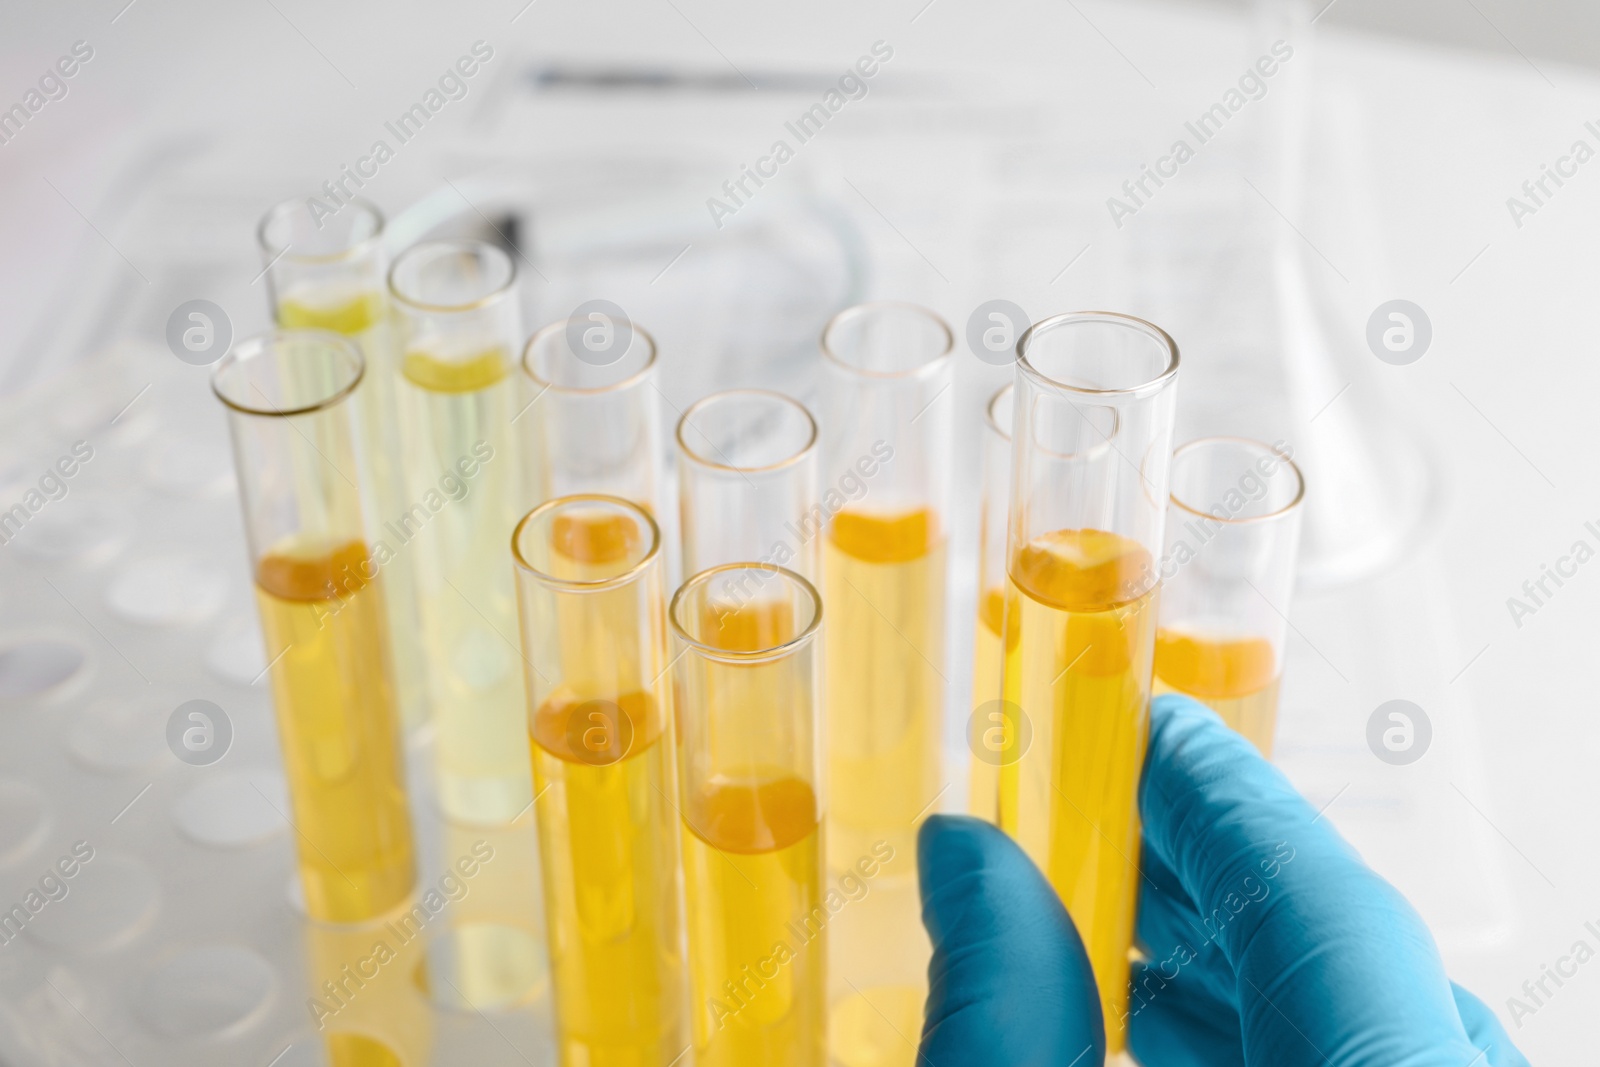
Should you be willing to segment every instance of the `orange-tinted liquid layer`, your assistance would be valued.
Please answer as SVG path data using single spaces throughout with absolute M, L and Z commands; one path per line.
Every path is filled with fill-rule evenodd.
M 556 516 L 552 524 L 552 548 L 578 564 L 595 565 L 618 562 L 637 552 L 642 540 L 642 532 L 637 523 L 626 515 L 608 512 L 589 515 L 567 512 Z
M 1216 710 L 1226 723 L 1250 740 L 1265 757 L 1271 754 L 1275 732 L 1279 691 L 1277 658 L 1270 640 L 1254 636 L 1207 635 L 1174 628 L 1164 628 L 1157 633 L 1155 660 L 1156 693 L 1177 692 L 1192 696 Z

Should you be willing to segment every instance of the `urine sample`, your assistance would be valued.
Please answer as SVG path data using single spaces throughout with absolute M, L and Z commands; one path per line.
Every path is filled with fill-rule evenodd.
M 281 329 L 315 328 L 339 333 L 357 344 L 365 363 L 364 382 L 355 399 L 360 407 L 369 513 L 382 520 L 398 518 L 408 505 L 397 404 L 397 374 L 385 281 L 384 219 L 376 207 L 362 200 L 348 201 L 330 216 L 313 214 L 305 198 L 282 201 L 263 215 L 257 234 L 272 317 Z M 385 596 L 395 695 L 406 727 L 420 726 L 430 710 L 413 558 L 401 556 L 386 567 Z
M 525 516 L 512 537 L 529 696 L 528 720 L 560 1062 L 569 1067 L 669 1067 L 686 1049 L 679 915 L 678 839 L 660 538 L 655 522 L 638 505 L 604 495 L 573 495 L 547 502 Z
M 354 924 L 382 915 L 403 902 L 414 884 L 413 841 L 404 783 L 402 744 L 389 660 L 384 558 L 371 550 L 363 523 L 361 485 L 366 476 L 356 437 L 353 396 L 363 380 L 363 360 L 353 345 L 341 336 L 321 331 L 277 331 L 236 344 L 217 366 L 211 385 L 226 406 L 291 804 L 301 881 L 308 913 L 317 921 Z
M 830 805 L 829 867 L 843 871 L 884 841 L 898 853 L 912 854 L 917 826 L 947 786 L 941 772 L 944 679 L 947 513 L 950 448 L 951 331 L 934 313 L 909 304 L 873 303 L 846 309 L 828 324 L 822 338 L 825 389 L 821 514 L 823 521 L 823 595 L 829 614 L 826 643 Z
M 822 603 L 811 583 L 791 571 L 769 565 L 727 564 L 695 574 L 674 595 L 669 613 L 673 642 L 672 680 L 679 746 L 679 812 L 682 830 L 694 1062 L 700 1067 L 822 1067 L 826 1060 L 827 908 L 824 903 L 822 750 L 818 713 Z
M 1002 675 L 1006 593 L 1006 538 L 1011 470 L 1011 431 L 1014 403 L 1014 385 L 1008 384 L 997 391 L 986 405 L 981 449 L 982 475 L 979 523 L 977 605 L 974 643 L 972 711 L 967 740 L 972 756 L 969 762 L 969 813 L 992 823 L 998 820 L 999 766 L 1015 754 L 1015 714 L 1009 714 L 1003 705 Z
M 410 503 L 401 515 L 383 524 L 383 536 L 415 561 L 433 707 L 439 803 L 448 818 L 488 826 L 508 822 L 526 809 L 532 794 L 524 744 L 525 699 L 513 584 L 509 579 L 505 545 L 530 502 L 513 424 L 518 398 L 512 363 L 520 330 L 513 263 L 501 249 L 478 241 L 434 241 L 417 244 L 398 257 L 389 275 L 389 292 L 395 308 L 400 369 L 398 392 L 405 437 L 404 459 Z
M 602 319 L 603 327 L 591 321 L 561 320 L 539 329 L 528 340 L 522 352 L 523 392 L 518 424 L 530 463 L 529 480 L 537 502 L 580 493 L 604 493 L 637 503 L 659 523 L 670 500 L 663 499 L 660 393 L 655 383 L 657 348 L 650 334 L 633 322 Z M 590 348 L 585 339 L 598 345 L 597 336 L 605 339 L 603 348 Z
M 690 575 L 722 563 L 762 563 L 785 567 L 813 582 L 817 580 L 822 523 L 817 482 L 817 426 L 804 405 L 782 394 L 760 390 L 729 390 L 705 397 L 686 410 L 676 430 L 683 572 Z
M 1161 578 L 1163 590 L 1155 655 L 1155 693 L 1179 692 L 1200 699 L 1269 758 L 1273 747 L 1291 594 L 1298 552 L 1304 482 L 1286 447 L 1232 437 L 1212 437 L 1189 442 L 1173 452 L 1171 491 Z
M 1159 584 L 1153 563 L 1162 543 L 1178 361 L 1177 347 L 1163 331 L 1141 320 L 1117 314 L 1084 311 L 1039 321 L 1019 339 L 1014 416 L 1003 678 L 1004 699 L 1018 708 L 1026 750 L 1001 768 L 1000 821 L 1045 873 L 1074 919 L 1093 969 L 1104 1009 L 1108 1052 L 1120 1053 L 1127 1043 L 1125 1020 L 1136 905 L 1140 833 L 1137 790 L 1146 743 Z

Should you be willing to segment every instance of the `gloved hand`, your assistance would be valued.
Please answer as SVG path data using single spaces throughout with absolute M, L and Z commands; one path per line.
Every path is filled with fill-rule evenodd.
M 1403 897 L 1373 872 L 1282 776 L 1208 709 L 1186 697 L 1164 696 L 1152 702 L 1152 731 L 1140 793 L 1145 838 L 1138 935 L 1149 962 L 1135 969 L 1128 1019 L 1130 1049 L 1148 1067 L 1528 1067 L 1493 1015 L 1478 999 L 1448 982 L 1430 933 Z M 935 948 L 919 1066 L 1091 1067 L 1103 1061 L 1104 1037 L 1092 972 L 1071 921 L 1041 873 L 1009 838 L 979 820 L 935 815 L 920 830 L 919 864 L 924 920 Z

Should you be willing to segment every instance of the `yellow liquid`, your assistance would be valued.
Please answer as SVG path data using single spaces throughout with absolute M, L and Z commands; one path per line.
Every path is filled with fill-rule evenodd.
M 686 798 L 684 810 L 684 865 L 690 949 L 691 1006 L 697 1067 L 824 1067 L 826 1050 L 826 910 L 822 902 L 821 836 L 817 798 L 809 785 L 796 777 L 776 775 L 757 779 L 714 778 Z
M 1139 578 L 1149 562 L 1148 552 L 1130 540 L 1097 530 L 1060 530 L 1037 538 L 1017 552 L 1010 566 L 1006 628 L 1004 684 L 1005 697 L 1020 707 L 1033 728 L 1030 746 L 1020 760 L 1001 769 L 1000 823 L 1041 867 L 1067 907 L 1085 944 L 1103 1002 L 1108 1052 L 1122 1051 L 1138 879 L 1139 825 L 1136 792 L 1148 735 L 1147 703 L 1151 675 L 1156 611 L 1155 593 L 1136 594 Z
M 675 827 L 668 801 L 675 789 L 661 708 L 644 692 L 630 692 L 605 703 L 587 703 L 572 697 L 552 697 L 534 713 L 531 733 L 533 765 L 561 1063 L 570 1067 L 665 1067 L 684 1050 Z M 628 717 L 625 729 L 614 720 L 615 707 Z
M 1273 745 L 1279 696 L 1279 678 L 1273 646 L 1264 638 L 1198 634 L 1174 628 L 1162 628 L 1157 634 L 1155 656 L 1155 694 L 1178 692 L 1193 697 L 1215 710 L 1224 722 L 1251 741 L 1264 757 L 1270 757 Z
M 307 328 L 328 330 L 349 336 L 359 335 L 383 320 L 385 307 L 382 295 L 375 291 L 357 291 L 352 295 L 291 290 L 278 303 L 277 317 L 279 325 L 285 328 Z
M 511 418 L 517 413 L 506 351 L 496 349 L 449 361 L 417 350 L 404 353 L 401 401 L 407 439 L 411 505 L 403 518 L 384 526 L 400 553 L 415 553 L 419 575 L 419 599 L 432 690 L 441 806 L 449 817 L 469 823 L 495 824 L 510 821 L 526 808 L 533 795 L 524 746 L 526 709 L 509 543 L 525 502 Z M 477 468 L 469 478 L 461 473 L 462 460 Z
M 286 544 L 266 554 L 257 566 L 256 587 L 271 673 L 283 759 L 291 797 L 296 842 L 307 910 L 313 919 L 344 924 L 383 915 L 406 898 L 414 882 L 412 839 L 403 778 L 402 750 L 386 660 L 382 593 L 363 543 Z
M 597 511 L 591 514 L 565 512 L 556 516 L 551 529 L 552 547 L 570 566 L 598 568 L 608 564 L 614 565 L 638 551 L 643 533 L 637 523 L 622 514 Z M 571 580 L 582 580 L 601 577 L 600 572 L 586 573 L 563 571 L 557 576 Z
M 984 731 L 1003 727 L 1003 721 L 983 720 L 996 713 L 992 703 L 1003 698 L 1002 671 L 1003 662 L 1002 631 L 1004 626 L 1005 594 L 998 588 L 981 593 L 975 635 L 972 702 L 974 713 L 980 715 L 978 737 L 981 744 Z M 998 821 L 999 765 L 974 756 L 970 759 L 969 814 L 993 823 Z M 974 739 L 969 732 L 969 745 Z
M 294 287 L 279 297 L 276 318 L 281 327 L 325 329 L 342 334 L 358 343 L 367 365 L 357 397 L 362 409 L 371 505 L 375 513 L 387 519 L 397 516 L 408 504 L 398 422 L 395 374 L 384 297 L 379 291 L 332 285 L 311 284 Z M 408 727 L 421 724 L 427 718 L 429 702 L 419 626 L 415 570 L 411 560 L 401 558 L 386 564 L 384 598 L 387 608 L 391 674 L 402 721 Z
M 403 1061 L 387 1046 L 375 1040 L 357 1034 L 345 1033 L 329 1034 L 326 1040 L 327 1058 L 331 1067 L 403 1067 Z
M 437 393 L 470 393 L 493 387 L 505 379 L 508 371 L 506 353 L 496 348 L 461 360 L 443 360 L 426 353 L 414 351 L 406 353 L 403 362 L 403 372 L 407 380 L 420 387 Z
M 945 784 L 939 776 L 944 683 L 937 667 L 944 659 L 945 545 L 932 512 L 918 511 L 887 517 L 844 511 L 835 515 L 824 545 L 825 669 L 829 760 L 829 866 L 835 870 L 850 867 L 879 841 L 886 841 L 898 852 L 912 853 L 917 826 Z

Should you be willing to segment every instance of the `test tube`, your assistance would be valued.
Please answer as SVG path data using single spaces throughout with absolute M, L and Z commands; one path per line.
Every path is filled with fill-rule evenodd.
M 489 826 L 510 821 L 526 808 L 533 793 L 523 745 L 525 706 L 513 587 L 505 573 L 506 542 L 529 503 L 512 421 L 519 408 L 512 363 L 520 328 L 513 263 L 501 249 L 478 241 L 430 241 L 413 246 L 397 258 L 388 278 L 396 315 L 401 372 L 398 386 L 410 504 L 400 516 L 383 524 L 401 552 L 416 552 L 419 598 L 433 698 L 439 803 L 449 819 Z
M 529 693 L 529 731 L 561 1063 L 668 1067 L 685 1052 L 675 810 L 660 539 L 656 524 L 638 505 L 604 495 L 573 495 L 546 502 L 525 516 L 512 537 Z
M 812 584 L 793 572 L 769 565 L 735 563 L 711 568 L 690 578 L 673 597 L 669 613 L 673 639 L 673 692 L 679 744 L 679 790 L 685 882 L 694 1062 L 702 1067 L 823 1067 L 826 1055 L 825 985 L 828 911 L 823 901 L 822 752 L 818 718 L 820 600 Z
M 974 642 L 972 712 L 967 736 L 970 752 L 969 813 L 992 823 L 998 820 L 999 770 L 1001 763 L 1014 756 L 1014 747 L 1007 744 L 1015 718 L 1003 708 L 1002 668 L 1006 586 L 1006 538 L 1011 472 L 1011 431 L 1014 403 L 1014 385 L 1008 384 L 997 391 L 986 405 L 981 450 L 982 472 L 978 552 L 977 613 Z
M 405 900 L 414 883 L 413 841 L 404 785 L 402 749 L 387 652 L 383 557 L 370 547 L 362 520 L 361 480 L 352 398 L 363 378 L 362 356 L 345 338 L 323 331 L 277 331 L 239 343 L 221 360 L 212 381 L 215 394 L 226 405 L 292 811 L 305 908 L 314 920 L 356 923 L 384 914 Z
M 1304 481 L 1283 443 L 1271 446 L 1244 438 L 1216 437 L 1191 441 L 1173 452 L 1166 550 L 1161 563 L 1162 594 L 1155 650 L 1155 693 L 1181 692 L 1206 703 L 1265 756 L 1271 756 L 1300 529 Z
M 1161 551 L 1179 354 L 1169 335 L 1145 321 L 1113 313 L 1083 312 L 1056 316 L 1033 325 L 1018 342 L 1008 553 L 1004 699 L 1019 710 L 1014 742 L 1020 756 L 1001 767 L 1000 821 L 1045 873 L 1071 914 L 1090 958 L 1104 1009 L 1108 1052 L 1124 1050 L 1130 954 L 1133 943 L 1140 833 L 1136 793 L 1147 739 L 1158 582 L 1153 559 Z
M 763 390 L 730 390 L 707 396 L 687 409 L 677 427 L 683 572 L 691 575 L 719 564 L 760 562 L 785 567 L 813 582 L 817 581 L 820 516 L 817 482 L 816 423 L 803 405 L 788 396 Z M 809 537 L 803 527 L 809 518 L 812 524 Z
M 659 522 L 663 514 L 660 395 L 654 383 L 657 351 L 654 340 L 644 329 L 628 321 L 605 319 L 602 326 L 588 320 L 562 320 L 543 327 L 529 338 L 522 354 L 526 415 L 518 417 L 527 426 L 527 450 L 532 459 L 531 482 L 538 502 L 578 493 L 604 493 L 637 503 Z
M 272 316 L 280 328 L 322 328 L 347 336 L 360 348 L 366 368 L 357 400 L 361 407 L 364 453 L 370 491 L 369 512 L 384 519 L 397 518 L 407 505 L 398 422 L 396 375 L 385 283 L 384 219 L 376 207 L 362 200 L 345 202 L 331 217 L 313 213 L 306 199 L 291 199 L 275 205 L 263 216 L 257 232 Z M 418 606 L 414 560 L 404 556 L 388 564 L 385 589 L 392 670 L 402 721 L 411 728 L 427 719 L 429 701 Z
M 939 667 L 944 657 L 947 522 L 946 505 L 950 452 L 951 331 L 937 315 L 914 305 L 884 302 L 860 305 L 840 313 L 826 327 L 822 339 L 825 390 L 822 516 L 826 523 L 823 553 L 823 594 L 830 616 L 826 640 L 830 798 L 829 867 L 845 870 L 882 842 L 900 854 L 913 855 L 916 826 L 944 790 L 940 759 L 945 680 Z

